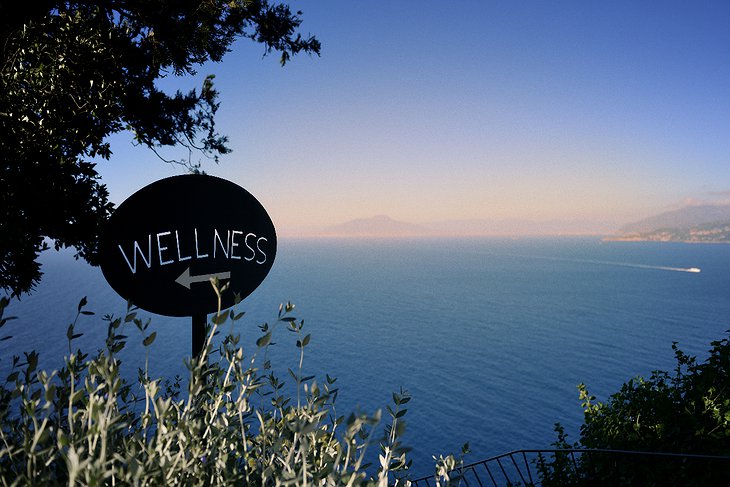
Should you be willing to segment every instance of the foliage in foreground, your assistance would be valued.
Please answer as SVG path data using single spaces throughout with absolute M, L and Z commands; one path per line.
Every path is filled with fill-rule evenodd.
M 127 341 L 124 329 L 133 326 L 141 333 L 146 352 L 156 336 L 130 306 L 123 318 L 106 317 L 108 332 L 104 348 L 92 357 L 71 348 L 78 335 L 75 322 L 68 327 L 69 353 L 61 370 L 49 373 L 38 369 L 38 353 L 26 353 L 23 360 L 13 357 L 13 371 L 0 391 L 0 485 L 405 485 L 409 464 L 401 438 L 409 395 L 403 391 L 393 395 L 394 406 L 387 406 L 388 423 L 381 438 L 377 432 L 381 413 L 338 415 L 334 404 L 337 396 L 336 379 L 327 376 L 323 383 L 302 374 L 303 353 L 311 337 L 302 333 L 303 323 L 292 316 L 293 304 L 281 305 L 275 325 L 261 324 L 261 335 L 251 356 L 245 354 L 238 335 L 228 334 L 214 350 L 212 338 L 226 321 L 232 325 L 243 316 L 230 310 L 213 316 L 204 350 L 199 358 L 185 363 L 190 373 L 186 391 L 182 391 L 180 378 L 172 383 L 150 378 L 146 366 L 139 370 L 138 381 L 130 383 L 121 375 L 118 355 Z M 296 334 L 300 367 L 289 371 L 293 388 L 277 377 L 265 355 L 277 324 Z M 448 470 L 460 463 L 450 456 L 438 459 L 436 480 L 449 485 Z M 380 448 L 375 476 L 365 461 L 367 448 Z M 6 322 L 1 313 L 8 302 L 4 297 L 0 305 L 0 326 Z M 77 317 L 85 313 L 85 298 L 79 305 Z
M 556 425 L 558 439 L 554 446 L 560 448 L 606 449 L 703 455 L 730 456 L 730 340 L 726 339 L 711 342 L 709 357 L 702 363 L 681 351 L 676 342 L 672 345 L 677 363 L 673 373 L 659 370 L 653 372 L 648 380 L 640 377 L 628 381 L 604 403 L 597 402 L 583 383 L 578 386 L 584 412 L 584 423 L 581 427 L 579 443 L 570 446 L 561 424 Z M 730 475 L 730 462 L 725 461 L 657 456 L 645 456 L 581 454 L 576 464 L 565 454 L 557 454 L 549 461 L 541 456 L 538 463 L 543 485 L 726 485 Z

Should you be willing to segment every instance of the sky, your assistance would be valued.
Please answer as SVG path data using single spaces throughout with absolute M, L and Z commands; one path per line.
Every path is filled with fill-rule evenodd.
M 321 57 L 300 55 L 281 68 L 277 54 L 263 57 L 263 47 L 248 40 L 238 41 L 221 63 L 201 66 L 197 77 L 167 78 L 159 84 L 168 90 L 199 88 L 203 75 L 214 74 L 221 103 L 217 121 L 220 132 L 229 136 L 232 152 L 216 164 L 203 161 L 203 171 L 241 184 L 263 204 L 281 233 L 294 233 L 380 214 L 418 224 L 451 220 L 534 220 L 537 234 L 543 221 L 569 221 L 588 232 L 602 231 L 687 204 L 730 202 L 730 2 L 539 1 L 291 1 L 292 9 L 303 11 L 300 32 L 315 34 L 322 43 Z M 127 134 L 112 137 L 113 158 L 97 166 L 115 204 L 155 180 L 184 172 L 160 161 L 148 150 L 133 146 Z

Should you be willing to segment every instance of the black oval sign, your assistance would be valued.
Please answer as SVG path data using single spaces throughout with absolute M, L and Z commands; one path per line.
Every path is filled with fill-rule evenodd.
M 246 190 L 230 181 L 207 175 L 185 175 L 167 178 L 148 185 L 132 195 L 117 208 L 108 222 L 100 244 L 101 269 L 106 279 L 116 292 L 142 309 L 166 316 L 191 316 L 215 312 L 218 308 L 218 299 L 209 281 L 213 277 L 218 277 L 222 283 L 230 283 L 229 289 L 222 296 L 221 310 L 233 306 L 236 294 L 242 299 L 251 294 L 264 279 L 272 267 L 276 253 L 277 241 L 274 226 L 263 206 Z

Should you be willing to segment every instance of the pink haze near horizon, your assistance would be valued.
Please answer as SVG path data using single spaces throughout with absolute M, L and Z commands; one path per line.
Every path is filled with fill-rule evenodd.
M 349 220 L 381 214 L 416 224 L 475 220 L 535 222 L 536 233 L 556 222 L 566 222 L 584 233 L 597 232 L 689 203 L 728 202 L 730 195 L 730 6 L 725 2 L 525 2 L 349 2 L 310 0 L 292 2 L 292 10 L 303 10 L 301 32 L 315 34 L 323 44 L 321 57 L 297 56 L 282 69 L 275 54 L 262 58 L 263 47 L 244 41 L 237 42 L 222 63 L 202 66 L 195 78 L 166 78 L 159 84 L 169 90 L 198 88 L 204 75 L 212 73 L 221 96 L 218 124 L 234 151 L 217 165 L 203 160 L 203 171 L 241 184 L 264 204 L 278 228 L 289 234 L 305 233 Z M 183 172 L 180 168 L 163 163 L 149 151 L 132 145 L 127 134 L 112 138 L 113 159 L 98 166 L 116 204 L 151 181 Z

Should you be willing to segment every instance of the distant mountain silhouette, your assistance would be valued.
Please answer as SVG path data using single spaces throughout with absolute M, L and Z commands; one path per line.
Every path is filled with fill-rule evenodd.
M 369 218 L 363 218 L 351 220 L 338 225 L 328 227 L 323 230 L 322 234 L 328 236 L 346 236 L 369 237 L 390 237 L 413 236 L 423 236 L 431 234 L 430 230 L 419 225 L 395 220 L 385 215 L 379 215 Z
M 600 222 L 580 220 L 559 220 L 493 219 L 450 220 L 439 221 L 421 225 L 396 220 L 384 215 L 380 215 L 369 218 L 360 218 L 322 229 L 316 234 L 326 236 L 367 236 L 386 237 L 409 236 L 515 236 L 538 235 L 605 235 L 611 233 L 611 228 L 615 228 L 615 224 Z
M 503 219 L 479 219 L 457 220 L 446 220 L 428 223 L 428 227 L 436 233 L 444 235 L 475 236 L 560 236 L 583 235 L 608 235 L 616 228 L 617 223 L 606 222 L 597 220 L 581 219 L 544 219 L 505 218 Z
M 730 222 L 730 205 L 700 205 L 696 206 L 688 206 L 681 209 L 662 213 L 636 222 L 625 225 L 618 230 L 623 234 L 639 234 L 668 229 L 685 230 L 695 227 L 710 224 L 721 224 Z

